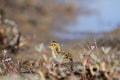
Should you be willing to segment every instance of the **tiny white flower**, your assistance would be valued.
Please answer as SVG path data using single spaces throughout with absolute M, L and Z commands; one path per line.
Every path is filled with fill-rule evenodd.
M 3 49 L 5 50 L 2 50 L 2 54 L 5 56 L 7 54 L 7 50 Z
M 108 54 L 110 52 L 111 48 L 112 47 L 101 47 L 101 48 L 104 53 L 104 54 Z
M 90 47 L 92 51 L 95 47 L 96 46 L 90 46 Z
M 44 48 L 44 44 L 42 43 L 40 44 L 36 46 L 35 45 L 35 50 L 39 52 L 41 52 Z
M 9 58 L 5 59 L 5 61 L 11 61 L 12 59 L 13 58 Z

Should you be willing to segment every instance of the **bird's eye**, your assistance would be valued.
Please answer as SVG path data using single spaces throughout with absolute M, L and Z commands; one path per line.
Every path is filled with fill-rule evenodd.
M 52 45 L 55 46 L 55 44 Z
M 54 44 L 51 44 L 51 46 L 54 46 Z

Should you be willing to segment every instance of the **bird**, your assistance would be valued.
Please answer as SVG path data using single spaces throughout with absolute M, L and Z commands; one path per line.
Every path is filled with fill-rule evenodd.
M 51 50 L 52 51 L 52 55 L 55 60 L 56 61 L 61 64 L 64 63 L 70 63 L 70 66 L 72 67 L 70 67 L 72 71 L 73 69 L 73 64 L 72 66 L 73 62 L 73 59 L 71 54 L 67 51 L 65 51 L 61 50 L 60 45 L 57 41 L 50 41 L 49 46 L 48 46 Z

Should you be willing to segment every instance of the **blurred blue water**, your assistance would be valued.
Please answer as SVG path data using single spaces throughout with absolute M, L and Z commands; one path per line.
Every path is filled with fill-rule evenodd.
M 76 23 L 72 23 L 68 25 L 68 30 L 70 30 L 72 32 L 96 32 L 94 33 L 100 32 L 104 32 L 109 31 L 115 28 L 115 26 L 116 28 L 119 23 L 120 25 L 120 9 L 119 11 L 120 5 L 120 0 L 77 0 L 79 1 L 79 5 L 80 9 L 78 10 L 80 10 L 77 18 L 77 22 Z

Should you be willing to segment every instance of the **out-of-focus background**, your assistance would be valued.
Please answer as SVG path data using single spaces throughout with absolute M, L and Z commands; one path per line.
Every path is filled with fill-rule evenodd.
M 73 39 L 77 39 L 82 38 L 86 36 L 89 36 L 89 34 L 99 34 L 109 32 L 117 32 L 119 28 L 120 20 L 120 18 L 119 13 L 120 15 L 119 6 L 120 8 L 119 1 L 117 0 L 118 1 L 110 0 L 11 0 L 1 0 L 0 3 L 0 8 L 4 9 L 6 13 L 6 17 L 12 19 L 16 21 L 19 26 L 18 28 L 23 32 L 21 33 L 25 35 L 23 36 L 32 36 L 37 37 L 37 41 L 41 41 L 59 39 L 57 40 Z
M 112 41 L 112 46 L 114 47 L 119 44 L 120 24 L 120 18 L 119 13 L 120 15 L 119 6 L 120 8 L 119 1 L 109 0 L 11 0 L 1 0 L 0 3 L 0 7 L 4 12 L 4 18 L 7 18 L 12 20 L 15 21 L 18 26 L 18 31 L 22 33 L 22 36 L 28 41 L 27 45 L 32 46 L 30 45 L 34 46 L 40 43 L 43 43 L 48 44 L 49 41 L 54 40 L 58 41 L 64 44 L 64 43 L 70 46 L 73 44 L 83 43 L 84 39 L 88 41 L 95 42 L 96 39 L 98 44 L 98 45 L 102 46 L 105 45 L 110 46 Z M 114 43 L 114 37 L 117 38 L 117 42 Z M 109 44 L 104 44 L 107 42 Z

